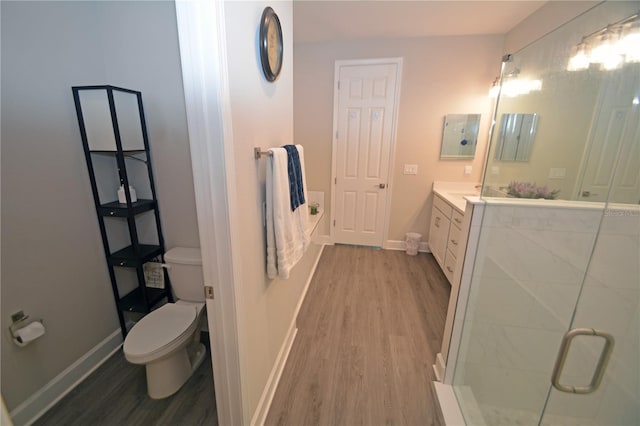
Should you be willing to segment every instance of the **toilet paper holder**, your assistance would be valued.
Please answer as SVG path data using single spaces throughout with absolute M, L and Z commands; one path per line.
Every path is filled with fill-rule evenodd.
M 32 319 L 22 311 L 19 311 L 11 315 L 12 323 L 9 328 L 13 341 L 19 346 L 23 347 L 32 341 L 22 342 L 19 335 L 18 331 L 26 327 L 35 322 L 38 322 L 44 326 L 44 322 L 43 319 Z M 40 335 L 35 338 L 41 337 Z

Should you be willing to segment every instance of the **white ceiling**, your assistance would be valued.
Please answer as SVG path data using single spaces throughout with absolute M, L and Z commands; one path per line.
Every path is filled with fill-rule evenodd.
M 416 1 L 332 1 L 318 0 L 314 1 L 296 0 L 294 4 L 294 39 L 295 43 L 363 39 L 400 38 L 423 37 L 445 35 L 505 34 L 547 2 L 545 1 Z

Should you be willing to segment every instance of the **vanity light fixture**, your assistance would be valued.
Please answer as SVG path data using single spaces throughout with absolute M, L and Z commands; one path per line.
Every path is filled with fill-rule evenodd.
M 521 95 L 527 94 L 533 91 L 539 91 L 542 87 L 542 81 L 538 79 L 519 78 L 520 70 L 521 69 L 517 68 L 512 71 L 504 74 L 504 80 L 501 87 L 500 84 L 500 78 L 496 77 L 489 92 L 489 98 L 497 98 L 499 94 L 508 97 L 515 97 Z
M 602 69 L 609 70 L 617 69 L 625 63 L 640 62 L 640 21 L 639 14 L 635 14 L 583 37 L 580 43 L 573 47 L 567 67 L 567 71 L 577 71 L 587 69 L 592 64 L 598 64 Z

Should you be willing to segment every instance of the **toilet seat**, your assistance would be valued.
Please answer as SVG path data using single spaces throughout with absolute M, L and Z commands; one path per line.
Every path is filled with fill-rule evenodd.
M 143 318 L 131 329 L 125 339 L 123 349 L 126 359 L 133 363 L 143 364 L 162 357 L 183 344 L 185 339 L 193 337 L 194 328 L 198 324 L 197 320 L 199 312 L 202 308 L 202 304 L 167 303 Z

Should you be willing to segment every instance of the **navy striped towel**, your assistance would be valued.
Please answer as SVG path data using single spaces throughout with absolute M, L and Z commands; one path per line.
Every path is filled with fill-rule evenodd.
M 282 147 L 287 151 L 288 163 L 288 171 L 290 195 L 291 212 L 295 211 L 299 206 L 305 204 L 302 172 L 298 150 L 294 145 L 286 145 Z

